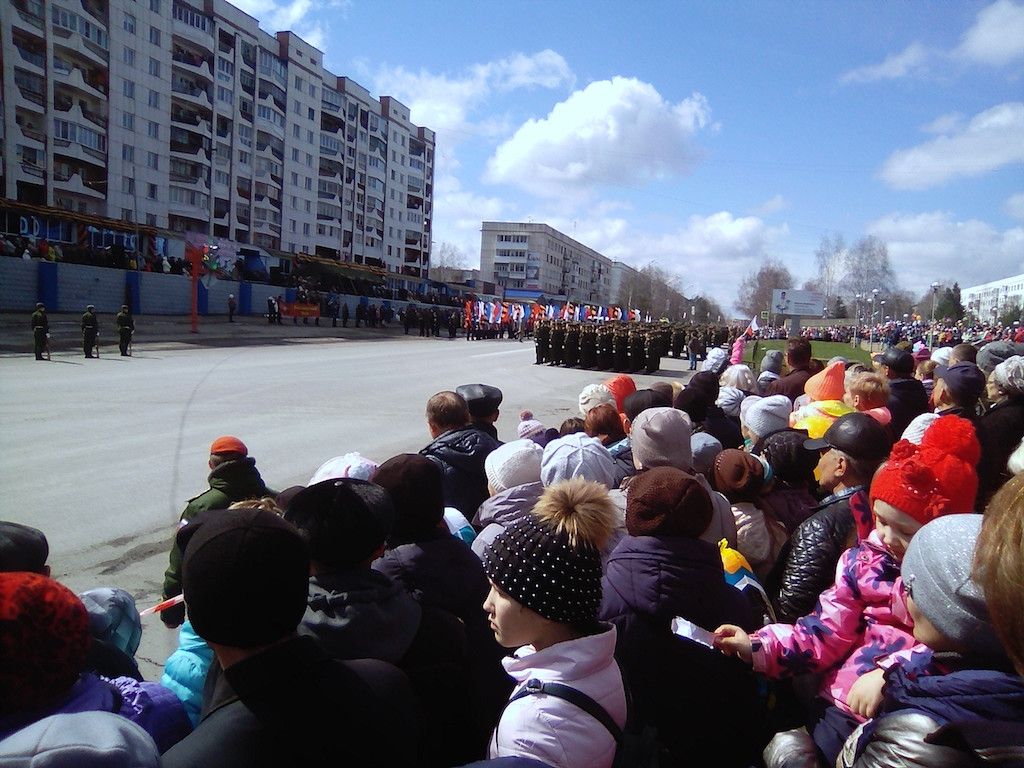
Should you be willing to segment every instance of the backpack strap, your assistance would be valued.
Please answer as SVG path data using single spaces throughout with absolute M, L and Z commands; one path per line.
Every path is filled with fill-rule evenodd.
M 542 694 L 550 695 L 568 702 L 585 712 L 602 724 L 609 732 L 617 744 L 622 740 L 622 731 L 603 707 L 590 697 L 578 690 L 564 684 L 552 682 L 544 682 L 531 678 L 524 686 L 509 699 L 509 704 L 517 700 L 531 695 Z

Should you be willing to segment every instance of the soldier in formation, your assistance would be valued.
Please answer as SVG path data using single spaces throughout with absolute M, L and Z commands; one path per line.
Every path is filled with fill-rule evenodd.
M 83 337 L 83 351 L 86 358 L 98 357 L 98 321 L 95 312 L 95 306 L 90 304 L 83 315 L 81 321 L 81 326 Z M 95 348 L 97 355 L 92 354 Z
M 127 304 L 121 306 L 121 308 L 115 319 L 119 337 L 119 347 L 121 356 L 129 356 L 132 337 L 135 328 L 133 319 Z
M 36 304 L 36 308 L 31 317 L 31 326 L 33 331 L 35 360 L 39 360 L 48 359 L 49 353 L 49 347 L 48 343 L 49 333 L 49 323 L 44 304 L 40 302 Z M 44 358 L 44 352 L 45 352 L 48 358 Z

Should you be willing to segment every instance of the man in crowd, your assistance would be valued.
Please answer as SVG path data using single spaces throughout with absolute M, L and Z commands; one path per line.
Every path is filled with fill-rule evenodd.
M 197 634 L 209 644 L 223 673 L 211 692 L 210 708 L 194 732 L 164 754 L 161 763 L 165 768 L 218 765 L 245 766 L 325 765 L 339 761 L 371 766 L 415 765 L 418 740 L 415 707 L 408 681 L 393 665 L 375 660 L 344 662 L 331 659 L 313 639 L 295 634 L 306 608 L 310 564 L 307 545 L 296 529 L 271 511 L 244 508 L 204 514 L 178 532 L 176 546 L 183 551 L 182 573 L 189 618 Z
M 444 499 L 445 505 L 455 507 L 468 518 L 472 517 L 479 506 L 488 496 L 487 485 L 484 463 L 487 455 L 499 445 L 497 441 L 484 431 L 470 424 L 470 414 L 465 399 L 456 392 L 444 391 L 434 395 L 427 403 L 426 416 L 429 431 L 434 440 L 419 452 L 438 464 L 443 471 Z
M 804 394 L 804 389 L 807 381 L 811 376 L 810 365 L 812 353 L 810 342 L 804 338 L 792 338 L 787 341 L 786 348 L 786 361 L 790 372 L 775 381 L 767 388 L 766 395 L 784 395 L 792 401 Z
M 469 411 L 471 425 L 485 432 L 497 441 L 498 436 L 495 424 L 499 417 L 499 407 L 502 401 L 503 395 L 502 391 L 496 387 L 484 384 L 473 384 L 456 387 L 456 392 L 466 401 Z
M 889 426 L 894 439 L 899 439 L 905 429 L 914 418 L 928 410 L 928 398 L 922 382 L 913 377 L 914 367 L 914 359 L 910 352 L 891 346 L 881 355 L 875 357 L 888 381 L 890 389 L 888 405 L 892 418 Z
M 235 436 L 222 436 L 212 442 L 208 463 L 210 471 L 208 478 L 209 489 L 190 499 L 180 518 L 179 528 L 186 526 L 196 515 L 203 511 L 227 509 L 233 502 L 271 495 L 257 469 L 253 458 L 249 457 L 247 446 Z M 163 600 L 181 594 L 181 550 L 175 543 L 171 549 L 163 587 Z M 161 612 L 161 618 L 168 627 L 178 627 L 184 620 L 184 607 L 179 605 Z

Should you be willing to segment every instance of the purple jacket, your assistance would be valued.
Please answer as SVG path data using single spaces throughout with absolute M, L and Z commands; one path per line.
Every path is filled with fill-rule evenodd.
M 95 711 L 114 712 L 138 724 L 153 738 L 161 754 L 192 732 L 192 727 L 183 705 L 173 692 L 157 683 L 137 681 L 128 677 L 121 677 L 110 680 L 85 672 L 62 700 L 46 711 L 0 719 L 0 741 L 26 725 L 51 715 Z

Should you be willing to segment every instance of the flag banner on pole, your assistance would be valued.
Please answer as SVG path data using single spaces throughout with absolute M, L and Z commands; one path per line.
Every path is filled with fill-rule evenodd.
M 744 334 L 748 336 L 752 336 L 760 329 L 756 315 L 751 320 Z

